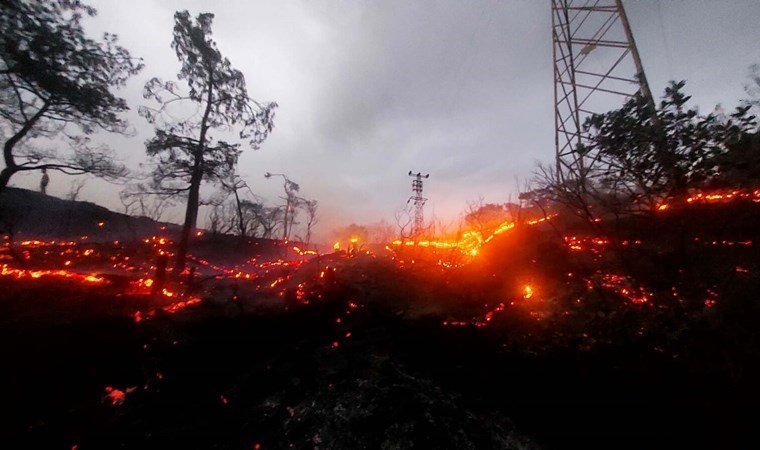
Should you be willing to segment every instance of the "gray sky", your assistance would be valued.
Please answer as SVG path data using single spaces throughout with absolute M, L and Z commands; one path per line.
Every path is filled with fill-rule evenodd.
M 121 92 L 133 109 L 128 115 L 138 134 L 133 138 L 104 137 L 133 169 L 144 159 L 144 142 L 153 131 L 136 113 L 145 81 L 154 75 L 173 80 L 180 66 L 170 46 L 174 10 L 215 13 L 214 34 L 221 51 L 244 73 L 253 98 L 279 102 L 274 132 L 259 151 L 245 151 L 240 161 L 240 171 L 254 191 L 276 202 L 282 183 L 262 177 L 265 171 L 284 173 L 301 185 L 302 194 L 320 201 L 319 238 L 342 224 L 389 220 L 410 195 L 409 169 L 432 174 L 425 186 L 426 216 L 453 223 L 466 206 L 466 202 L 482 196 L 489 202 L 504 202 L 517 189 L 517 181 L 530 177 L 535 160 L 551 161 L 554 151 L 551 19 L 548 0 L 409 1 L 332 0 L 226 1 L 176 0 L 90 0 L 100 13 L 86 24 L 92 33 L 114 32 L 132 53 L 145 59 L 146 68 Z M 748 65 L 760 62 L 760 0 L 713 0 L 625 1 L 625 5 L 651 87 L 658 96 L 669 79 L 687 79 L 687 91 L 702 111 L 709 112 L 718 102 L 732 109 L 743 97 Z M 80 197 L 119 210 L 118 188 L 94 181 L 87 184 Z M 68 190 L 69 178 L 53 173 L 50 191 L 61 196 Z M 35 186 L 39 174 L 13 179 L 14 185 Z

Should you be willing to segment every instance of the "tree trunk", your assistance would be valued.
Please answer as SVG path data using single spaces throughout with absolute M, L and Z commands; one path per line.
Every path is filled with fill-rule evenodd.
M 12 175 L 18 171 L 18 167 L 14 159 L 13 150 L 16 144 L 22 140 L 29 132 L 37 122 L 48 110 L 51 104 L 47 99 L 37 113 L 26 121 L 22 128 L 12 136 L 4 143 L 3 150 L 3 157 L 6 167 L 0 173 L 0 194 L 4 191 Z
M 11 168 L 7 167 L 0 171 L 0 194 L 4 191 L 8 184 L 10 179 L 12 175 L 17 171 Z
M 199 194 L 202 175 L 201 164 L 202 156 L 196 156 L 196 160 L 191 181 L 185 218 L 181 236 L 177 251 L 177 257 L 175 267 L 177 273 L 181 273 L 185 268 L 187 252 L 191 234 L 196 227 L 199 207 Z
M 290 202 L 288 198 L 286 201 L 286 206 L 284 211 L 283 224 L 283 239 L 282 237 L 283 242 L 287 240 L 288 232 L 288 212 L 290 208 Z
M 246 236 L 246 230 L 245 223 L 243 215 L 242 206 L 239 194 L 236 186 L 233 186 L 233 190 L 236 202 L 236 206 L 238 215 L 238 223 L 239 233 L 241 240 L 245 240 Z
M 196 226 L 199 207 L 199 192 L 203 174 L 203 159 L 205 151 L 206 137 L 208 129 L 208 119 L 212 108 L 213 88 L 213 73 L 209 73 L 209 86 L 205 111 L 202 119 L 198 147 L 194 155 L 194 164 L 192 173 L 185 218 L 181 237 L 177 252 L 177 258 L 175 267 L 178 274 L 185 270 L 187 252 L 189 244 L 190 235 Z

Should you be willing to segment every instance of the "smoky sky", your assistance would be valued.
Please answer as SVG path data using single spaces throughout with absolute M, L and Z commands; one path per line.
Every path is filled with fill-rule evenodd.
M 258 151 L 244 151 L 238 170 L 254 191 L 274 203 L 280 202 L 281 182 L 264 178 L 264 172 L 284 173 L 301 186 L 301 194 L 320 201 L 319 237 L 327 238 L 331 230 L 343 224 L 393 220 L 394 211 L 411 195 L 409 170 L 431 174 L 425 185 L 426 217 L 452 224 L 470 201 L 482 196 L 487 202 L 507 202 L 530 177 L 536 160 L 552 161 L 554 155 L 552 53 L 550 4 L 549 0 L 415 1 L 400 0 L 202 1 L 97 0 L 88 2 L 98 9 L 98 16 L 85 22 L 90 33 L 113 32 L 134 55 L 144 57 L 146 68 L 121 91 L 133 109 L 127 114 L 137 133 L 132 137 L 101 136 L 133 170 L 145 160 L 144 141 L 152 135 L 152 128 L 136 114 L 145 81 L 154 75 L 173 80 L 180 66 L 170 46 L 174 11 L 214 12 L 214 36 L 222 53 L 245 74 L 251 96 L 258 100 L 279 102 L 273 133 Z M 752 0 L 629 1 L 624 2 L 652 90 L 659 96 L 668 80 L 687 80 L 686 89 L 702 112 L 709 112 L 718 102 L 731 109 L 743 98 L 748 66 L 760 62 L 759 2 Z M 82 198 L 119 210 L 118 187 L 92 180 L 84 188 Z M 50 191 L 63 197 L 71 179 L 54 173 Z M 34 186 L 39 176 L 15 178 L 15 185 Z M 174 212 L 167 218 L 179 220 L 182 214 Z

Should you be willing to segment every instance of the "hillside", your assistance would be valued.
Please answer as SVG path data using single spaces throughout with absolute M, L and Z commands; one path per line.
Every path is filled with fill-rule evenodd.
M 134 243 L 153 236 L 163 237 L 170 241 L 178 239 L 181 229 L 180 225 L 155 221 L 147 217 L 138 217 L 119 213 L 89 202 L 66 200 L 24 189 L 8 188 L 0 197 L 0 233 L 11 234 L 15 242 L 33 239 L 48 241 L 70 241 L 94 243 L 109 243 L 115 241 L 126 243 Z M 252 258 L 263 260 L 294 256 L 276 240 L 253 238 L 242 239 L 231 235 L 205 235 L 194 236 L 191 251 L 194 256 L 222 265 L 239 264 Z M 304 245 L 298 242 L 291 242 L 292 245 Z
M 0 196 L 0 230 L 6 233 L 11 232 L 18 238 L 24 237 L 66 239 L 76 240 L 88 235 L 88 241 L 97 242 L 116 240 L 133 240 L 146 236 L 162 233 L 177 233 L 181 229 L 178 225 L 155 221 L 147 217 L 135 217 L 112 211 L 104 207 L 88 202 L 66 200 L 25 189 L 8 187 Z

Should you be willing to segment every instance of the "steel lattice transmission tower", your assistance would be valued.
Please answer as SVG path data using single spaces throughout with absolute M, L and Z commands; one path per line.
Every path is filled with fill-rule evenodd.
M 411 171 L 409 171 L 408 175 L 414 178 L 412 182 L 412 187 L 413 195 L 408 199 L 407 204 L 413 201 L 415 209 L 412 236 L 419 236 L 424 227 L 424 220 L 423 209 L 426 202 L 427 198 L 422 197 L 423 191 L 423 178 L 429 178 L 429 174 L 422 175 L 421 172 L 415 174 Z
M 590 136 L 582 130 L 586 118 L 595 113 L 603 113 L 619 106 L 639 91 L 647 98 L 653 111 L 655 107 L 635 42 L 621 0 L 552 0 L 555 119 L 555 135 L 557 174 L 561 181 L 568 173 L 582 181 L 600 174 L 604 164 L 593 151 L 582 154 L 576 151 L 579 144 L 590 145 Z

